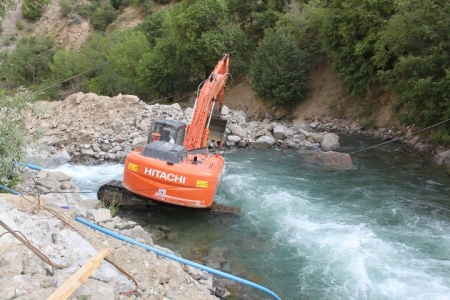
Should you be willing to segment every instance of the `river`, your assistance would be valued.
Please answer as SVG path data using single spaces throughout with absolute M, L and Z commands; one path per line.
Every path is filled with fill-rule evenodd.
M 303 153 L 295 150 L 233 150 L 226 153 L 226 170 L 216 198 L 216 202 L 241 208 L 242 212 L 238 219 L 201 212 L 172 209 L 162 212 L 118 210 L 122 217 L 134 220 L 150 231 L 163 224 L 171 228 L 170 236 L 156 242 L 179 253 L 186 258 L 205 263 L 219 264 L 224 271 L 248 279 L 271 289 L 283 299 L 450 299 L 450 177 L 444 168 L 434 164 L 430 159 L 400 144 L 389 144 L 350 155 L 355 166 L 351 171 L 334 171 L 305 163 Z M 58 168 L 69 174 L 77 185 L 86 191 L 96 191 L 99 185 L 111 179 L 121 179 L 122 165 L 89 166 L 65 166 Z M 366 137 L 342 136 L 340 151 L 349 153 L 367 148 L 382 141 Z M 237 285 L 226 287 L 240 294 L 227 299 L 272 299 L 267 294 Z

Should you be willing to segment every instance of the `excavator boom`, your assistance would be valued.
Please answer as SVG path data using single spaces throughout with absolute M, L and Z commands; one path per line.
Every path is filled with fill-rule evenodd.
M 187 127 L 184 145 L 188 151 L 201 148 L 206 148 L 210 132 L 209 128 L 215 106 L 219 113 L 223 103 L 224 90 L 226 82 L 228 78 L 229 60 L 229 55 L 224 53 L 222 59 L 217 64 L 215 68 L 208 78 L 208 79 L 204 81 L 201 89 L 197 96 L 192 115 L 191 122 Z

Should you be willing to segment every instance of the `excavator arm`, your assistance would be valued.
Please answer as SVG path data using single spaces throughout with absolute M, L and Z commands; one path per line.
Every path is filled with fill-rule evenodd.
M 209 127 L 215 106 L 222 107 L 225 85 L 228 77 L 229 59 L 229 54 L 223 54 L 222 59 L 217 64 L 215 68 L 207 80 L 205 80 L 199 93 L 197 93 L 197 98 L 194 107 L 191 121 L 186 130 L 184 145 L 188 151 L 206 147 L 210 131 L 209 132 Z

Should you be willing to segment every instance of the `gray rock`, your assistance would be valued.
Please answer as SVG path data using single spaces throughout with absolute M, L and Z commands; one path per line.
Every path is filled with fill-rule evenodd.
M 265 149 L 270 147 L 274 145 L 275 141 L 275 140 L 273 137 L 266 135 L 258 138 L 253 145 L 255 149 Z
M 442 165 L 450 165 L 450 150 L 446 150 L 448 151 L 441 152 L 435 155 L 434 156 L 434 160 L 435 160 L 437 164 Z
M 122 147 L 117 145 L 118 146 L 115 146 L 108 151 L 108 152 L 113 153 L 115 153 L 122 150 Z
M 273 134 L 275 138 L 279 140 L 283 140 L 285 139 L 287 135 L 286 134 L 285 127 L 282 125 L 276 125 L 273 129 Z
M 37 178 L 36 180 L 36 184 L 45 188 L 51 191 L 58 191 L 60 188 L 61 184 L 57 179 L 50 177 L 48 178 Z
M 309 162 L 321 165 L 325 167 L 330 168 L 336 170 L 345 170 L 352 169 L 353 165 L 352 160 L 349 154 L 345 153 L 341 153 L 332 151 L 326 152 L 316 152 L 307 159 Z
M 236 143 L 241 140 L 241 137 L 240 137 L 236 135 L 228 135 L 227 140 L 227 141 L 232 143 Z
M 53 172 L 49 172 L 48 175 L 49 178 L 53 178 L 61 182 L 64 181 L 68 181 L 72 178 L 66 174 L 62 172 L 58 171 L 51 171 Z
M 134 95 L 123 95 L 122 98 L 123 101 L 129 104 L 134 104 L 139 102 L 139 97 L 138 97 Z
M 133 150 L 145 145 L 147 142 L 147 137 L 139 137 L 141 136 L 134 138 L 132 142 L 132 148 Z
M 83 156 L 87 156 L 94 157 L 95 155 L 95 153 L 93 149 L 81 149 L 81 153 Z
M 103 221 L 111 220 L 111 214 L 109 210 L 109 209 L 102 208 L 94 210 L 92 209 L 91 209 L 87 211 L 87 215 L 88 217 L 96 222 L 105 222 Z
M 336 135 L 332 133 L 327 133 L 329 134 L 324 135 L 322 140 L 320 143 L 320 145 L 323 151 L 331 151 L 336 150 L 339 146 L 339 137 Z
M 233 135 L 239 136 L 239 137 L 243 138 L 247 137 L 247 133 L 245 129 L 244 129 L 240 126 L 236 124 L 229 124 L 228 127 Z

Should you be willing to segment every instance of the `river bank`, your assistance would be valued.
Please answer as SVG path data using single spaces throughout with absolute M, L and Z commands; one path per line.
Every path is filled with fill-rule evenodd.
M 2 291 L 0 299 L 46 299 L 99 250 L 108 248 L 112 249 L 108 262 L 104 262 L 75 292 L 69 299 L 216 299 L 215 293 L 222 296 L 228 292 L 223 288 L 214 286 L 213 276 L 205 272 L 162 257 L 153 253 L 103 234 L 75 221 L 75 216 L 80 216 L 94 223 L 144 244 L 154 247 L 170 254 L 177 255 L 170 250 L 154 245 L 152 237 L 143 228 L 133 221 L 125 221 L 118 217 L 112 217 L 109 209 L 103 208 L 98 200 L 81 198 L 78 189 L 67 175 L 61 172 L 37 171 L 22 168 L 21 173 L 24 180 L 19 190 L 24 193 L 20 196 L 16 195 L 0 194 L 0 219 L 12 230 L 18 233 L 50 261 L 43 261 L 28 248 L 8 233 L 4 227 L 0 227 L 0 287 Z M 38 193 L 39 196 L 24 196 Z
M 189 123 L 192 112 L 192 107 L 182 107 L 177 103 L 170 105 L 146 104 L 134 95 L 119 95 L 115 97 L 100 96 L 93 93 L 78 93 L 69 96 L 62 101 L 36 103 L 46 114 L 30 115 L 27 120 L 28 135 L 42 134 L 41 143 L 38 147 L 28 148 L 27 161 L 46 167 L 52 167 L 69 162 L 84 164 L 98 164 L 108 162 L 122 162 L 129 152 L 140 147 L 146 143 L 152 119 L 163 118 Z M 242 111 L 230 110 L 224 105 L 221 118 L 228 120 L 225 136 L 225 147 L 230 148 L 245 148 L 266 149 L 271 148 L 309 150 L 315 151 L 319 149 L 323 152 L 338 151 L 340 134 L 361 134 L 380 138 L 386 141 L 396 139 L 427 155 L 434 155 L 437 163 L 450 165 L 450 150 L 436 146 L 428 140 L 415 133 L 418 129 L 408 128 L 401 130 L 393 128 L 363 129 L 357 122 L 327 118 L 320 120 L 276 120 L 272 114 L 265 114 L 261 120 L 253 120 L 254 116 L 248 116 Z

